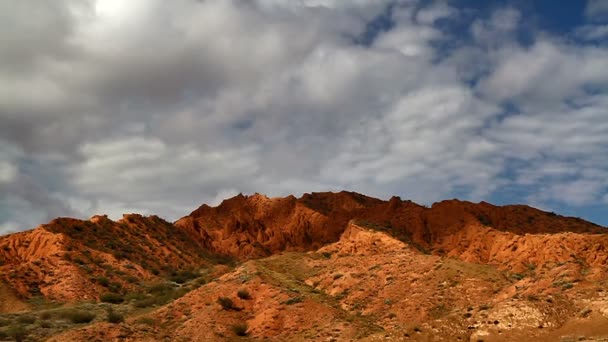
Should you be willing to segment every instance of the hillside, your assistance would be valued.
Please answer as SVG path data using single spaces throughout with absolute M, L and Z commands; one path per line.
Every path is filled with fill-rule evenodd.
M 61 218 L 29 231 L 0 237 L 0 314 L 0 341 L 14 326 L 21 326 L 32 341 L 54 336 L 54 341 L 105 340 L 206 340 L 261 339 L 298 341 L 359 340 L 517 341 L 532 336 L 541 341 L 595 339 L 608 338 L 608 283 L 608 236 L 604 228 L 577 218 L 570 218 L 524 206 L 501 206 L 452 200 L 436 203 L 429 208 L 394 197 L 387 202 L 351 192 L 306 194 L 301 197 L 269 198 L 259 194 L 233 197 L 214 207 L 204 205 L 172 224 L 154 216 L 127 215 L 115 222 L 101 215 L 86 221 Z M 66 310 L 94 311 L 95 316 L 86 323 L 71 322 Z M 108 323 L 105 312 L 111 309 L 126 318 L 122 323 Z M 28 324 L 22 317 L 45 317 Z

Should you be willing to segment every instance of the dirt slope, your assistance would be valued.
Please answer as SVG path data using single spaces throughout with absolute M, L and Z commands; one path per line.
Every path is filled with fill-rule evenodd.
M 249 261 L 227 274 L 168 305 L 144 316 L 149 324 L 142 324 L 142 317 L 135 317 L 119 325 L 101 324 L 71 331 L 55 337 L 54 341 L 75 341 L 86 339 L 101 341 L 120 337 L 135 341 L 228 341 L 245 339 L 279 341 L 481 341 L 520 341 L 526 339 L 542 341 L 556 341 L 585 336 L 585 341 L 597 341 L 608 337 L 608 298 L 605 294 L 606 282 L 582 278 L 570 287 L 555 284 L 563 273 L 571 270 L 566 263 L 559 269 L 545 274 L 529 273 L 520 278 L 492 266 L 470 263 L 446 257 L 424 254 L 414 246 L 396 239 L 385 233 L 350 224 L 337 242 L 308 253 L 282 253 L 267 258 Z M 230 298 L 234 307 L 224 307 L 218 303 L 218 298 Z M 238 290 L 246 290 L 250 297 L 239 298 Z M 237 331 L 242 326 L 247 337 L 239 337 Z
M 0 279 L 9 286 L 23 299 L 41 295 L 51 300 L 66 301 L 93 299 L 98 298 L 101 293 L 112 291 L 119 292 L 134 288 L 139 281 L 156 278 L 178 270 L 209 263 L 208 256 L 198 244 L 171 224 L 155 216 L 147 217 L 133 214 L 124 216 L 122 220 L 115 222 L 104 216 L 98 216 L 86 221 L 67 218 L 59 218 L 35 229 L 6 236 L 0 238 Z

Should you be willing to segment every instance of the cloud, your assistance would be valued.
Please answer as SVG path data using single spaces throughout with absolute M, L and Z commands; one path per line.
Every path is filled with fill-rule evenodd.
M 587 5 L 585 10 L 585 14 L 589 17 L 593 19 L 604 19 L 608 17 L 608 3 L 603 0 L 588 0 Z
M 524 19 L 516 8 L 498 8 L 486 16 L 479 15 L 458 35 L 449 25 L 462 11 L 441 1 L 422 4 L 415 1 L 283 1 L 279 0 L 133 1 L 67 1 L 50 4 L 29 0 L 1 8 L 9 27 L 0 36 L 6 42 L 0 69 L 0 133 L 0 226 L 24 229 L 58 216 L 88 217 L 101 211 L 118 218 L 122 212 L 156 213 L 171 220 L 184 215 L 203 202 L 215 203 L 232 194 L 260 192 L 274 196 L 345 188 L 385 198 L 395 194 L 427 203 L 448 197 L 482 200 L 520 186 L 527 190 L 516 201 L 555 202 L 578 206 L 605 198 L 608 164 L 601 158 L 608 150 L 605 120 L 607 74 L 604 66 L 608 51 L 602 44 L 586 44 L 536 32 L 531 43 L 523 46 L 515 39 Z M 379 16 L 391 24 L 376 29 L 368 45 L 359 43 Z
M 608 38 L 608 25 L 586 25 L 579 28 L 575 31 L 576 36 L 582 39 L 590 41 L 601 40 Z
M 492 73 L 479 84 L 478 89 L 485 95 L 497 101 L 506 101 L 525 102 L 529 105 L 536 104 L 543 106 L 550 106 L 559 105 L 561 100 L 585 96 L 586 88 L 603 87 L 608 85 L 608 71 L 604 67 L 605 61 L 608 57 L 608 49 L 590 46 L 582 49 L 578 46 L 563 43 L 559 41 L 544 39 L 539 39 L 535 44 L 527 48 L 519 47 L 514 49 L 510 47 L 496 51 L 496 65 Z

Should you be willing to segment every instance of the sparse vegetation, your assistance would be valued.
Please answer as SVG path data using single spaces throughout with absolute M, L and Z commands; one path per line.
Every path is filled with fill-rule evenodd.
M 249 292 L 245 289 L 241 289 L 237 292 L 237 296 L 242 299 L 249 300 L 247 299 L 251 299 L 251 296 Z
M 190 280 L 197 278 L 199 275 L 198 273 L 192 270 L 181 270 L 183 271 L 179 271 L 172 274 L 169 279 L 174 282 L 179 284 L 183 284 Z
M 19 325 L 13 325 L 8 328 L 6 332 L 6 335 L 11 338 L 15 340 L 16 342 L 20 342 L 25 341 L 27 335 L 27 331 L 26 330 L 23 326 Z
M 303 300 L 303 298 L 301 297 L 294 297 L 292 298 L 291 298 L 284 302 L 286 303 L 284 304 L 291 305 L 302 302 Z
M 232 328 L 231 328 L 235 335 L 240 336 L 246 336 L 248 335 L 247 330 L 248 330 L 248 326 L 247 325 L 243 323 L 244 324 L 237 324 L 232 326 Z
M 137 324 L 141 324 L 150 326 L 154 326 L 156 323 L 156 322 L 153 318 L 149 317 L 143 317 L 141 318 L 140 318 L 135 321 Z
M 221 305 L 221 307 L 225 310 L 236 310 L 236 307 L 234 303 L 231 298 L 225 297 L 220 297 L 217 299 L 217 303 Z
M 124 296 L 120 294 L 111 292 L 103 294 L 99 297 L 102 302 L 116 304 L 122 303 L 124 300 Z
M 514 273 L 516 274 L 512 274 L 511 277 L 512 278 L 519 281 L 520 280 L 524 279 L 525 277 L 524 275 L 519 273 Z
M 121 314 L 115 311 L 114 310 L 113 308 L 109 308 L 107 311 L 107 322 L 115 324 L 120 323 L 124 321 L 124 316 Z
M 69 320 L 75 324 L 79 324 L 88 323 L 94 320 L 96 316 L 96 314 L 92 312 L 74 309 L 69 309 L 64 311 L 60 312 L 61 317 L 63 317 Z
M 107 287 L 109 286 L 110 282 L 108 278 L 103 276 L 101 276 L 96 278 L 96 282 L 102 286 Z
M 36 322 L 36 318 L 33 316 L 26 315 L 22 315 L 18 317 L 17 321 L 22 324 L 32 324 Z

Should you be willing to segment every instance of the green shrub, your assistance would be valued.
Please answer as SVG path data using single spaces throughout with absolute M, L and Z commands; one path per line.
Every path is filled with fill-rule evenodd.
M 248 330 L 248 326 L 245 324 L 237 324 L 232 326 L 232 331 L 238 336 L 246 336 L 248 335 L 247 330 Z
M 52 316 L 52 314 L 50 312 L 46 311 L 41 313 L 40 312 L 39 318 L 43 320 L 47 320 L 51 318 Z
M 21 315 L 23 316 L 19 316 L 17 320 L 19 323 L 26 324 L 31 324 L 35 323 L 36 319 L 35 317 L 26 315 Z
M 169 279 L 170 280 L 177 283 L 181 284 L 185 283 L 190 280 L 193 279 L 197 278 L 199 274 L 191 270 L 181 270 L 183 271 L 179 271 L 171 276 Z
M 138 282 L 139 282 L 139 278 L 138 278 L 134 276 L 128 275 L 130 276 L 126 276 L 125 279 L 128 282 L 134 284 Z
M 110 283 L 109 279 L 107 277 L 101 276 L 96 278 L 96 282 L 101 285 L 105 287 L 108 287 Z
M 133 305 L 134 307 L 139 308 L 145 308 L 150 307 L 158 303 L 157 297 L 149 297 L 147 298 L 139 299 L 134 302 Z
M 109 286 L 108 287 L 109 291 L 114 292 L 118 292 L 122 289 L 122 285 L 120 283 L 116 282 L 110 282 Z
M 153 318 L 149 317 L 143 317 L 136 320 L 135 323 L 139 324 L 150 325 L 148 326 L 153 326 L 157 323 L 156 322 Z
M 230 298 L 226 297 L 219 297 L 217 301 L 222 307 L 225 310 L 236 310 L 236 307 L 234 303 Z
M 72 323 L 77 324 L 89 323 L 90 322 L 96 317 L 95 313 L 85 311 L 77 310 L 67 310 L 62 313 L 62 316 L 70 320 Z
M 107 311 L 107 322 L 115 324 L 120 323 L 124 321 L 124 316 L 121 314 L 116 312 L 111 308 L 110 307 Z
M 19 325 L 13 325 L 7 329 L 6 333 L 9 337 L 13 338 L 16 342 L 20 342 L 24 341 L 27 335 L 27 331 L 26 330 L 23 326 Z
M 133 292 L 125 295 L 124 299 L 126 300 L 124 301 L 139 300 L 140 300 L 148 298 L 146 294 L 139 292 Z
M 103 302 L 115 304 L 123 303 L 124 299 L 123 295 L 116 293 L 110 292 L 104 294 L 100 296 L 100 300 Z
M 164 294 L 169 293 L 173 291 L 173 287 L 169 284 L 165 283 L 156 283 L 151 285 L 148 289 L 148 293 L 157 295 L 160 294 Z
M 52 327 L 52 326 L 51 322 L 45 321 L 43 321 L 39 323 L 39 326 L 42 328 L 47 328 L 47 329 Z
M 247 299 L 251 299 L 251 296 L 249 292 L 245 289 L 241 289 L 237 292 L 237 296 L 242 299 L 249 300 Z

